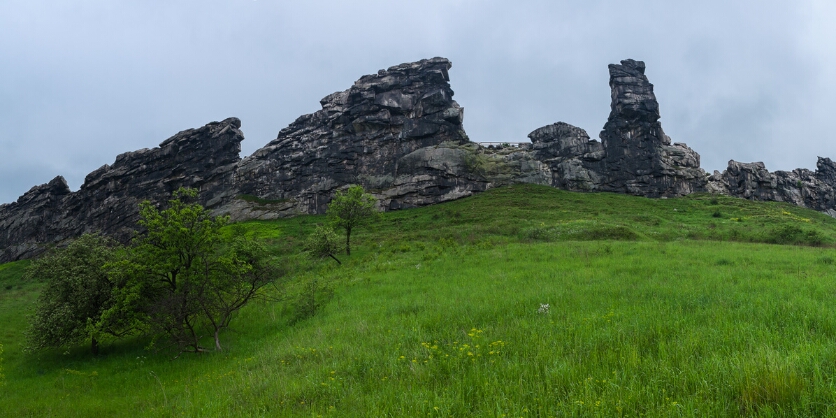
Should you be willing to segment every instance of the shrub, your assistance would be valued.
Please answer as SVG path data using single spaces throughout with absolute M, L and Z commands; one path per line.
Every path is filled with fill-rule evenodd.
M 330 257 L 339 264 L 341 264 L 340 260 L 336 258 L 336 254 L 342 250 L 338 237 L 331 226 L 323 225 L 317 225 L 315 230 L 308 238 L 305 244 L 305 250 L 313 256 L 321 258 Z
M 350 255 L 350 239 L 352 230 L 368 223 L 378 215 L 376 208 L 376 199 L 365 191 L 360 185 L 352 185 L 344 192 L 338 191 L 333 199 L 329 204 L 327 211 L 328 216 L 334 226 L 344 229 L 346 233 L 346 255 Z
M 260 294 L 262 288 L 276 279 L 279 274 L 278 268 L 261 244 L 255 241 L 221 234 L 221 229 L 229 219 L 225 217 L 213 217 L 199 204 L 186 202 L 196 197 L 196 190 L 181 189 L 176 191 L 166 210 L 159 210 L 148 201 L 141 203 L 139 224 L 146 229 L 145 233 L 136 237 L 126 258 L 111 266 L 114 273 L 119 279 L 118 303 L 108 311 L 118 317 L 133 316 L 157 336 L 168 336 L 181 351 L 204 351 L 200 340 L 208 334 L 213 336 L 216 350 L 221 350 L 219 333 L 228 327 L 235 313 Z
M 294 323 L 314 316 L 319 309 L 333 296 L 333 290 L 328 286 L 321 283 L 318 279 L 314 278 L 305 283 L 296 300 L 293 305 L 294 313 L 290 323 Z
M 98 235 L 86 234 L 71 243 L 65 248 L 56 249 L 31 264 L 25 275 L 25 279 L 46 281 L 46 285 L 38 300 L 30 327 L 26 334 L 28 352 L 51 347 L 59 347 L 78 343 L 84 340 L 90 340 L 92 353 L 97 355 L 102 334 L 108 334 L 119 337 L 134 331 L 133 321 L 123 316 L 105 314 L 115 303 L 114 295 L 115 285 L 105 270 L 105 264 L 114 260 L 117 244 L 113 241 Z
M 2 366 L 3 360 L 3 356 L 2 358 L 3 352 L 3 346 L 4 345 L 0 344 L 0 386 L 3 386 L 5 383 L 5 377 L 3 373 L 3 364 Z
M 794 225 L 784 225 L 768 232 L 766 239 L 766 242 L 778 244 L 792 244 L 818 246 L 823 244 L 826 238 L 819 232 L 815 230 L 806 230 Z

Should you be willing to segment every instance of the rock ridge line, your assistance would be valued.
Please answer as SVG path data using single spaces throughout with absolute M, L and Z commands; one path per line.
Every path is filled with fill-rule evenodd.
M 584 130 L 561 121 L 532 131 L 521 146 L 483 146 L 470 141 L 463 127 L 464 109 L 454 100 L 449 75 L 452 63 L 442 57 L 397 65 L 360 78 L 348 89 L 322 98 L 320 111 L 298 117 L 271 141 L 248 157 L 240 158 L 241 121 L 234 117 L 177 133 L 154 148 L 120 154 L 112 165 L 105 165 L 89 174 L 78 191 L 72 192 L 61 175 L 24 193 L 16 202 L 0 205 L 0 262 L 29 258 L 87 232 L 99 231 L 126 242 L 136 231 L 139 201 L 148 200 L 162 205 L 179 186 L 199 189 L 199 201 L 216 214 L 229 215 L 233 220 L 268 219 L 324 212 L 335 192 L 356 183 L 375 194 L 383 211 L 429 205 L 460 198 L 498 186 L 515 183 L 535 183 L 573 191 L 604 191 L 651 197 L 675 197 L 703 191 L 755 200 L 788 202 L 836 216 L 836 162 L 819 157 L 816 170 L 768 171 L 762 162 L 746 163 L 730 161 L 726 170 L 709 174 L 700 168 L 700 155 L 685 144 L 673 142 L 661 127 L 659 106 L 642 61 L 626 60 L 610 65 L 611 111 L 597 141 Z

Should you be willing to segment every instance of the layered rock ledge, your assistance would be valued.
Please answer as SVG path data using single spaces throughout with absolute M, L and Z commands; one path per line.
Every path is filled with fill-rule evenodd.
M 87 175 L 83 184 L 77 192 L 71 192 L 64 178 L 59 176 L 44 185 L 34 187 L 13 203 L 0 206 L 0 263 L 37 255 L 50 245 L 58 244 L 87 232 L 99 231 L 125 241 L 131 237 L 138 221 L 138 205 L 142 200 L 164 203 L 178 187 L 192 187 L 200 190 L 200 202 L 209 207 L 217 207 L 234 196 L 233 172 L 239 159 L 240 144 L 244 136 L 240 130 L 241 122 L 235 117 L 219 122 L 212 122 L 201 128 L 185 130 L 162 142 L 159 147 L 120 154 L 112 165 L 105 165 Z
M 444 58 L 435 58 L 391 67 L 361 78 L 348 90 L 331 94 L 320 101 L 322 109 L 312 114 L 302 116 L 280 132 L 277 138 L 239 163 L 235 175 L 236 186 L 241 195 L 256 196 L 261 200 L 239 201 L 224 210 L 236 219 L 253 218 L 271 218 L 301 213 L 322 213 L 336 190 L 349 184 L 361 184 L 378 195 L 384 208 L 389 210 L 431 204 L 461 197 L 486 188 L 487 184 L 469 179 L 462 169 L 462 153 L 445 148 L 429 148 L 444 143 L 459 145 L 467 143 L 468 138 L 462 126 L 464 111 L 452 98 L 454 93 L 449 84 L 450 61 Z

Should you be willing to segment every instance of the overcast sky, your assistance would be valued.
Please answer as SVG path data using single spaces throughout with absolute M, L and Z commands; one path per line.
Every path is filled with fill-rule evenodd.
M 456 99 L 465 109 L 465 129 L 473 141 L 525 141 L 529 131 L 560 120 L 580 127 L 596 139 L 610 110 L 607 64 L 630 58 L 644 61 L 660 102 L 663 128 L 677 142 L 685 142 L 701 155 L 704 170 L 723 170 L 729 160 L 765 162 L 769 170 L 814 169 L 817 155 L 836 159 L 836 141 L 831 125 L 836 109 L 836 1 L 705 0 L 698 1 L 466 1 L 334 1 L 208 0 L 77 1 L 1 0 L 0 13 L 0 203 L 13 201 L 30 188 L 62 174 L 76 191 L 87 173 L 114 160 L 118 153 L 156 146 L 176 132 L 233 116 L 242 118 L 244 137 L 242 157 L 253 153 L 299 116 L 320 109 L 319 100 L 332 92 L 346 90 L 357 78 L 400 63 L 443 55 L 454 63 L 449 75 Z

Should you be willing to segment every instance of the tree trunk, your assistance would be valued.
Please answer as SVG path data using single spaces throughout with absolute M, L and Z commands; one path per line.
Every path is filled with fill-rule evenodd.
M 91 337 L 91 351 L 94 356 L 98 355 L 99 353 L 99 346 L 98 342 L 95 337 Z
M 351 228 L 347 228 L 346 231 L 346 255 L 349 256 L 350 256 L 350 240 Z
M 219 329 L 216 328 L 214 333 L 214 337 L 216 349 L 218 351 L 222 351 L 222 348 L 219 341 Z

